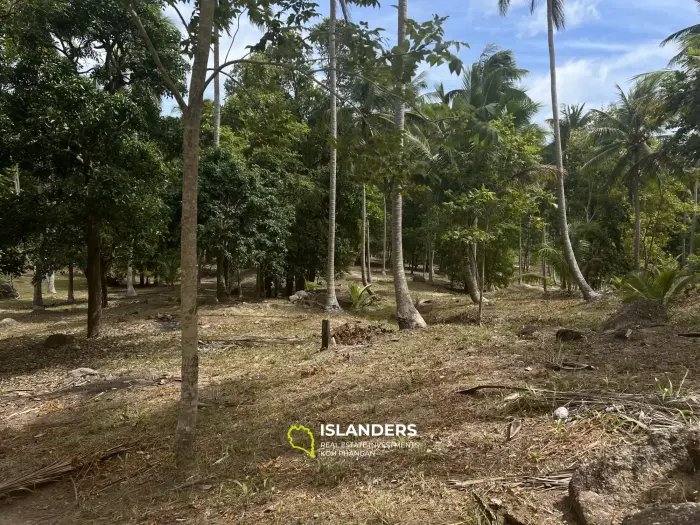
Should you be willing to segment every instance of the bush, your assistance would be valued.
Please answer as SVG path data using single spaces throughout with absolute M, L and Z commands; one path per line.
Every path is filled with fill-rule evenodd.
M 170 285 L 173 288 L 180 275 L 180 262 L 179 253 L 175 251 L 171 251 L 163 254 L 160 259 L 159 264 L 159 274 L 165 283 Z
M 677 268 L 672 269 L 648 272 L 633 272 L 621 278 L 613 278 L 610 283 L 621 291 L 623 302 L 628 303 L 644 299 L 656 302 L 665 307 L 673 301 L 682 291 L 696 280 L 695 276 L 686 274 Z
M 361 309 L 367 306 L 371 303 L 372 299 L 371 295 L 369 290 L 372 285 L 363 286 L 357 283 L 350 283 L 349 286 L 349 291 L 352 302 L 352 309 L 357 310 Z

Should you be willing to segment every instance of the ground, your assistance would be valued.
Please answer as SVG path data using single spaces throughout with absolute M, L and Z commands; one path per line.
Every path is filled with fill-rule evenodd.
M 449 290 L 446 283 L 410 283 L 413 297 L 430 302 L 420 307 L 430 327 L 420 332 L 396 332 L 391 279 L 376 275 L 374 288 L 382 299 L 361 313 L 349 310 L 347 283 L 359 279 L 356 271 L 338 283 L 345 312 L 332 318 L 333 328 L 352 320 L 392 328 L 357 346 L 337 345 L 320 352 L 322 309 L 275 299 L 214 304 L 213 283 L 205 283 L 200 306 L 200 377 L 202 405 L 198 421 L 200 477 L 188 483 L 177 480 L 172 451 L 179 387 L 178 290 L 167 287 L 140 288 L 138 297 L 126 300 L 123 289 L 112 288 L 101 337 L 89 341 L 85 339 L 86 299 L 84 283 L 79 280 L 76 305 L 65 305 L 65 277 L 57 280 L 58 295 L 46 297 L 47 311 L 31 313 L 31 291 L 27 277 L 17 281 L 23 300 L 0 301 L 0 319 L 12 318 L 18 323 L 0 326 L 0 483 L 59 461 L 88 454 L 96 456 L 119 444 L 130 445 L 130 451 L 103 461 L 79 461 L 81 468 L 55 482 L 0 501 L 0 523 L 360 524 L 488 524 L 478 500 L 500 503 L 526 524 L 575 523 L 565 491 L 567 469 L 622 443 L 643 439 L 643 431 L 606 412 L 557 423 L 551 413 L 560 404 L 533 396 L 514 399 L 509 391 L 491 390 L 474 395 L 458 394 L 458 389 L 484 384 L 529 386 L 560 391 L 586 391 L 677 395 L 680 384 L 684 392 L 698 392 L 698 339 L 676 337 L 677 332 L 693 328 L 700 306 L 700 297 L 692 291 L 672 309 L 672 324 L 635 331 L 630 341 L 620 340 L 600 328 L 620 304 L 613 296 L 592 304 L 556 291 L 545 297 L 540 289 L 518 285 L 489 294 L 482 327 L 475 324 L 477 310 L 465 295 Z M 317 431 L 322 423 L 415 423 L 419 436 L 389 440 L 403 446 L 372 457 L 311 457 L 289 446 L 286 433 L 291 425 L 304 425 Z M 43 348 L 44 338 L 53 333 L 74 334 L 78 342 L 55 349 Z M 585 339 L 559 344 L 554 336 L 560 326 L 583 330 Z M 553 370 L 551 364 L 567 360 L 594 366 L 594 370 Z M 522 428 L 512 440 L 505 439 L 512 421 L 522 421 Z M 244 336 L 289 339 L 278 343 L 239 340 Z M 519 339 L 517 331 L 527 324 L 538 328 L 534 335 Z M 94 369 L 100 376 L 82 376 L 69 372 L 80 367 Z

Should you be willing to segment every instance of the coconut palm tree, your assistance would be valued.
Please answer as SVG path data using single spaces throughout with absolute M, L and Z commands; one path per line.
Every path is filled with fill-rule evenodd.
M 592 132 L 599 145 L 583 168 L 595 165 L 609 158 L 618 159 L 610 177 L 621 178 L 628 188 L 634 211 L 634 268 L 640 269 L 641 220 L 640 201 L 640 187 L 644 176 L 653 173 L 659 175 L 659 157 L 654 150 L 654 139 L 661 129 L 664 123 L 658 110 L 656 94 L 656 83 L 652 77 L 634 85 L 627 95 L 618 85 L 618 105 L 607 111 L 593 110 L 596 118 Z
M 596 293 L 586 281 L 578 265 L 573 249 L 569 235 L 566 206 L 563 159 L 559 119 L 559 108 L 556 78 L 556 56 L 554 42 L 554 29 L 561 30 L 565 25 L 564 0 L 546 0 L 549 56 L 550 62 L 550 80 L 553 117 L 552 121 L 554 134 L 556 167 L 558 172 L 557 183 L 557 198 L 559 227 L 564 255 L 570 268 L 572 277 L 581 290 L 586 300 L 595 300 L 601 298 L 600 294 Z M 511 0 L 498 0 L 498 6 L 502 15 L 506 14 L 510 6 Z M 533 13 L 537 5 L 537 0 L 530 0 L 530 9 Z
M 700 35 L 700 24 L 695 24 L 676 32 L 669 36 L 660 43 L 662 47 L 672 43 L 681 43 L 681 48 L 678 54 L 673 58 L 671 60 L 669 65 L 674 65 L 678 63 L 684 55 L 686 55 L 692 41 L 696 37 Z M 700 0 L 694 0 L 698 5 L 699 10 L 700 8 Z
M 396 300 L 397 319 L 400 329 L 420 329 L 426 327 L 426 323 L 412 302 L 409 291 L 404 270 L 402 233 L 402 217 L 403 205 L 401 188 L 395 187 L 392 202 L 392 269 Z M 406 40 L 407 18 L 407 0 L 398 0 L 398 45 L 401 46 Z M 395 115 L 395 128 L 402 132 L 405 128 L 405 106 L 403 100 L 398 100 L 396 104 Z M 405 86 L 398 80 L 397 87 L 397 92 L 402 92 Z

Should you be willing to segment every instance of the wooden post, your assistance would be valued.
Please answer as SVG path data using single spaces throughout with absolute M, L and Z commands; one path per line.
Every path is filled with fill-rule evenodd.
M 322 344 L 321 349 L 328 349 L 329 347 L 331 335 L 330 328 L 330 320 L 324 319 L 322 322 Z

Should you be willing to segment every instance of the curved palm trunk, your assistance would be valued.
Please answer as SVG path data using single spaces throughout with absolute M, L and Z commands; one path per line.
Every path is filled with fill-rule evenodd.
M 427 326 L 424 320 L 415 307 L 411 299 L 404 270 L 402 236 L 402 196 L 400 188 L 395 188 L 392 206 L 392 271 L 394 279 L 398 325 L 401 330 L 408 329 L 419 329 Z M 399 0 L 398 9 L 398 44 L 401 45 L 406 39 L 407 7 L 407 0 Z M 405 107 L 402 101 L 398 101 L 396 106 L 395 125 L 398 130 L 403 130 L 405 123 Z M 403 85 L 397 84 L 399 92 L 403 90 Z
M 634 213 L 634 267 L 635 271 L 639 271 L 641 268 L 641 217 L 640 202 L 639 179 L 637 173 L 632 173 L 633 181 L 633 186 L 632 193 Z
M 331 143 L 329 170 L 330 174 L 329 195 L 329 227 L 327 269 L 327 295 L 325 308 L 329 313 L 340 311 L 340 306 L 336 296 L 334 258 L 335 254 L 336 216 L 336 187 L 337 153 L 336 145 L 337 141 L 337 109 L 336 90 L 337 86 L 336 73 L 336 38 L 335 34 L 337 10 L 336 0 L 330 0 L 329 41 L 329 76 L 330 98 L 330 121 Z
M 603 297 L 594 291 L 584 278 L 577 263 L 569 235 L 566 205 L 561 137 L 559 122 L 559 109 L 556 78 L 556 60 L 554 42 L 553 13 L 553 0 L 547 0 L 548 47 L 549 45 L 551 91 L 553 118 L 553 127 L 555 142 L 556 163 L 557 171 L 557 196 L 559 227 L 562 238 L 562 246 L 565 258 L 571 271 L 572 277 L 581 290 L 586 300 L 595 300 Z

